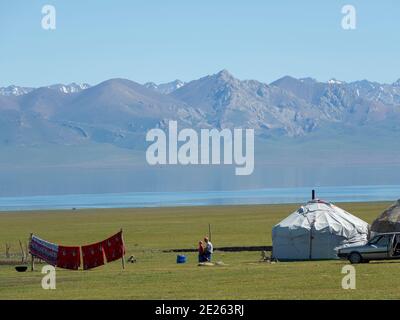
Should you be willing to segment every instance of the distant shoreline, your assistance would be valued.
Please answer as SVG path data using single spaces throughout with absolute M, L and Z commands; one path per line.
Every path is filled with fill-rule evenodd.
M 281 188 L 229 191 L 187 192 L 156 192 L 152 193 L 146 192 L 102 194 L 62 195 L 46 196 L 12 197 L 0 197 L 0 212 L 39 211 L 77 211 L 87 209 L 130 209 L 188 207 L 208 207 L 262 205 L 294 204 L 305 203 L 311 199 L 311 188 Z M 324 187 L 316 188 L 317 197 L 326 201 L 336 203 L 390 202 L 397 200 L 400 196 L 400 186 L 363 186 L 341 187 Z
M 171 214 L 175 209 L 177 214 L 187 211 L 189 213 L 204 210 L 204 211 L 215 210 L 228 210 L 230 209 L 235 211 L 241 208 L 244 210 L 249 210 L 274 207 L 279 208 L 288 208 L 290 207 L 297 208 L 305 203 L 277 203 L 275 204 L 256 204 L 234 205 L 215 205 L 193 206 L 148 207 L 135 207 L 113 208 L 86 208 L 74 210 L 68 209 L 41 209 L 5 211 L 0 210 L 0 216 L 15 215 L 48 215 L 59 214 L 63 215 L 68 214 L 74 215 L 75 214 L 93 215 L 98 214 L 103 214 L 107 215 L 111 213 L 139 215 L 146 214 L 144 215 L 161 214 Z M 386 207 L 392 203 L 392 201 L 371 201 L 367 202 L 335 202 L 335 205 L 340 207 L 347 206 L 378 206 L 382 205 Z

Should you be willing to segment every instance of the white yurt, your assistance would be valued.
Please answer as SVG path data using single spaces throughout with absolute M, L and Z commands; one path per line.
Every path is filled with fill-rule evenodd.
M 302 260 L 337 259 L 336 250 L 337 247 L 363 244 L 368 240 L 369 224 L 340 208 L 330 203 L 320 200 L 312 200 L 300 208 L 278 224 L 274 226 L 272 232 L 273 250 L 272 254 L 273 258 L 280 260 Z

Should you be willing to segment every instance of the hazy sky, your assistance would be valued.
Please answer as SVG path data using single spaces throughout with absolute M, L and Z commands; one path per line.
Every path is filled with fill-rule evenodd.
M 324 81 L 333 77 L 347 81 L 366 79 L 392 83 L 400 77 L 400 0 L 297 1 L 289 0 L 270 1 L 262 0 L 140 0 L 83 0 L 0 0 L 0 86 L 14 84 L 30 86 L 37 86 L 55 83 L 84 82 L 94 84 L 113 77 L 124 77 L 141 83 L 149 81 L 164 82 L 178 78 L 186 81 L 227 69 L 240 79 L 256 79 L 267 83 L 286 75 L 301 77 L 309 76 Z M 342 15 L 341 10 L 345 4 L 353 4 L 357 11 L 357 30 L 343 30 L 341 26 Z M 50 31 L 41 28 L 42 8 L 46 3 L 56 7 L 56 30 Z

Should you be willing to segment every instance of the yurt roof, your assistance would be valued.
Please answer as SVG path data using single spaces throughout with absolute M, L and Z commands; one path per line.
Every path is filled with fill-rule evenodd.
M 312 200 L 298 209 L 273 228 L 287 228 L 292 230 L 299 229 L 311 229 L 311 225 L 316 230 L 329 229 L 330 232 L 347 237 L 351 237 L 355 233 L 363 233 L 368 234 L 368 229 L 369 225 L 364 221 L 344 210 L 328 202 L 321 200 Z

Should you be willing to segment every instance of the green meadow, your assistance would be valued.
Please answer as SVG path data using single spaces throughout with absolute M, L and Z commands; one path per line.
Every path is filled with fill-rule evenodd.
M 198 267 L 196 253 L 187 254 L 188 263 L 180 265 L 176 264 L 176 253 L 163 253 L 164 249 L 183 248 L 196 248 L 198 241 L 208 233 L 208 223 L 212 228 L 212 240 L 215 247 L 230 246 L 251 246 L 272 245 L 271 230 L 274 225 L 298 208 L 299 204 L 287 205 L 158 208 L 154 209 L 115 209 L 0 213 L 0 259 L 4 260 L 5 243 L 11 244 L 11 252 L 16 255 L 19 251 L 19 240 L 26 242 L 31 232 L 49 241 L 64 245 L 82 245 L 102 240 L 123 228 L 127 254 L 136 256 L 137 264 L 126 263 L 126 269 L 122 270 L 121 262 L 117 261 L 90 271 L 72 271 L 57 269 L 56 290 L 44 290 L 41 286 L 41 265 L 37 263 L 35 272 L 16 273 L 13 265 L 0 265 L 0 299 L 400 299 L 400 279 L 397 275 L 400 263 L 391 261 L 370 263 L 356 266 L 357 277 L 356 290 L 344 290 L 341 286 L 343 275 L 341 271 L 347 261 L 328 261 L 260 263 L 261 252 L 226 253 L 215 251 L 213 261 L 222 261 L 225 265 L 209 267 Z M 390 203 L 347 203 L 338 205 L 370 223 Z

